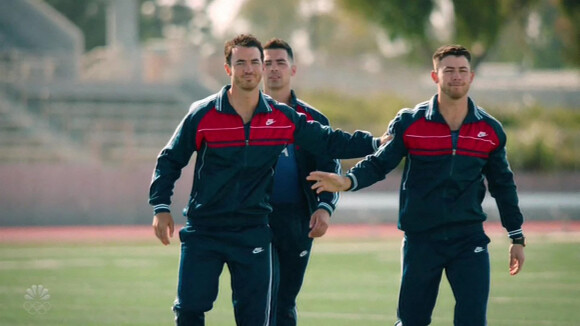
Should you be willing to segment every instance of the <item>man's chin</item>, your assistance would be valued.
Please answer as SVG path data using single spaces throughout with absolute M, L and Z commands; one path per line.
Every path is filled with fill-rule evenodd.
M 282 89 L 282 85 L 278 83 L 268 83 L 267 86 L 268 89 L 273 90 L 277 90 Z
M 258 88 L 259 83 L 243 83 L 237 86 L 239 87 L 239 88 L 245 91 L 252 91 Z

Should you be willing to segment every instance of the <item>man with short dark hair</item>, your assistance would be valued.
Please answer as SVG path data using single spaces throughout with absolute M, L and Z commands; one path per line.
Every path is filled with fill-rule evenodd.
M 276 167 L 271 202 L 273 209 L 269 219 L 273 234 L 273 244 L 278 258 L 276 271 L 279 271 L 279 285 L 276 303 L 276 320 L 278 326 L 295 326 L 297 322 L 296 300 L 303 282 L 312 247 L 313 238 L 324 236 L 330 222 L 330 217 L 336 207 L 340 194 L 326 192 L 319 194 L 310 189 L 311 184 L 305 178 L 311 172 L 317 170 L 340 173 L 341 169 L 340 161 L 327 157 L 314 155 L 290 143 L 281 154 Z M 297 112 L 305 114 L 309 121 L 313 120 L 325 125 L 329 125 L 328 119 L 321 113 L 305 102 L 297 98 L 291 87 L 291 81 L 297 70 L 291 46 L 283 40 L 275 38 L 268 41 L 264 46 L 264 61 L 265 67 L 264 92 L 279 102 L 288 105 Z
M 502 224 L 511 238 L 509 272 L 514 275 L 521 271 L 524 261 L 525 240 L 522 229 L 523 217 L 519 208 L 516 187 L 506 156 L 506 135 L 499 122 L 475 104 L 467 94 L 474 76 L 470 63 L 471 56 L 468 50 L 458 44 L 440 47 L 434 54 L 431 77 L 438 87 L 438 93 L 428 101 L 419 104 L 413 109 L 403 109 L 389 125 L 388 132 L 393 138 L 375 153 L 362 160 L 344 176 L 314 171 L 307 179 L 318 182 L 312 187 L 318 191 L 332 191 L 359 190 L 381 180 L 405 158 L 405 164 L 400 190 L 399 228 L 404 232 L 402 272 L 398 311 L 399 320 L 396 325 L 409 326 L 424 326 L 430 324 L 443 271 L 445 272 L 456 300 L 454 326 L 485 326 L 490 284 L 490 263 L 487 245 L 490 241 L 482 228 L 486 217 L 481 205 L 486 192 L 485 179 L 499 209 Z
M 188 206 L 184 212 L 187 217 L 187 225 L 178 232 L 182 244 L 177 296 L 174 306 L 177 325 L 205 325 L 205 312 L 211 310 L 219 290 L 219 277 L 225 263 L 231 275 L 232 297 L 236 324 L 245 326 L 270 325 L 270 313 L 273 287 L 271 233 L 268 223 L 268 216 L 272 210 L 269 202 L 275 165 L 283 148 L 294 143 L 309 151 L 332 157 L 360 157 L 375 151 L 381 142 L 368 133 L 359 131 L 352 134 L 332 130 L 315 122 L 308 122 L 306 117 L 262 94 L 259 88 L 263 69 L 263 51 L 261 43 L 252 35 L 242 34 L 227 42 L 224 49 L 225 59 L 224 68 L 232 84 L 223 87 L 219 92 L 193 104 L 168 143 L 159 154 L 150 189 L 149 203 L 154 207 L 153 228 L 156 236 L 166 246 L 175 229 L 170 207 L 174 184 L 194 153 L 197 152 L 193 185 Z

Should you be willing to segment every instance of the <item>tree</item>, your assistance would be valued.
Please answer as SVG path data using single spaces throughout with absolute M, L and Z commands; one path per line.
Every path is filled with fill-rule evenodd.
M 451 2 L 453 6 L 453 17 L 446 17 L 451 20 L 452 29 L 451 38 L 445 42 L 459 43 L 471 49 L 473 55 L 472 64 L 475 69 L 486 57 L 495 44 L 503 28 L 510 20 L 517 20 L 524 21 L 530 6 L 538 0 L 487 0 L 483 2 L 475 2 L 471 0 L 419 0 L 415 1 L 399 0 L 339 0 L 346 8 L 363 15 L 376 22 L 385 29 L 391 39 L 401 38 L 408 42 L 412 50 L 410 56 L 412 58 L 417 57 L 424 61 L 426 55 L 430 56 L 435 48 L 439 46 L 442 41 L 438 36 L 433 34 L 432 14 L 446 1 Z
M 576 0 L 560 0 L 560 6 L 566 19 L 563 21 L 557 23 L 558 30 L 561 34 L 564 42 L 566 44 L 565 53 L 566 58 L 572 63 L 576 65 L 580 65 L 580 12 L 580 2 Z

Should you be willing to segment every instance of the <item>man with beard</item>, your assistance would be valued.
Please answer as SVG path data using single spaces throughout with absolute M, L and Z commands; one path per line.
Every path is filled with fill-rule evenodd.
M 525 240 L 522 229 L 523 217 L 519 209 L 516 188 L 506 155 L 506 136 L 500 123 L 475 104 L 467 94 L 474 76 L 470 66 L 471 55 L 467 49 L 457 44 L 440 47 L 434 54 L 431 77 L 438 87 L 438 93 L 428 101 L 419 104 L 413 109 L 403 109 L 390 124 L 388 132 L 393 138 L 374 154 L 361 161 L 344 176 L 322 172 L 312 172 L 308 179 L 316 182 L 312 189 L 331 192 L 361 189 L 381 180 L 405 158 L 405 163 L 400 190 L 399 228 L 404 231 L 402 273 L 398 307 L 399 326 L 424 326 L 430 324 L 443 271 L 445 271 L 456 301 L 454 320 L 456 326 L 485 326 L 490 284 L 490 264 L 487 246 L 490 240 L 484 232 L 483 223 L 486 217 L 481 204 L 486 193 L 485 178 L 499 209 L 502 224 L 511 238 L 509 272 L 514 275 L 521 271 L 524 261 Z
M 366 132 L 344 133 L 307 120 L 305 116 L 263 94 L 259 89 L 263 68 L 263 51 L 261 43 L 252 35 L 242 34 L 227 42 L 224 49 L 225 59 L 224 69 L 232 82 L 217 93 L 194 103 L 158 157 L 150 189 L 149 203 L 154 207 L 153 227 L 156 237 L 167 246 L 174 231 L 174 220 L 169 210 L 175 182 L 194 153 L 197 152 L 193 184 L 188 205 L 184 212 L 188 223 L 178 232 L 181 243 L 181 256 L 178 280 L 177 298 L 173 306 L 177 325 L 205 325 L 205 312 L 211 310 L 219 290 L 219 277 L 225 263 L 231 275 L 232 298 L 236 324 L 245 326 L 270 325 L 270 310 L 272 306 L 273 273 L 271 239 L 272 235 L 267 221 L 272 210 L 269 202 L 275 165 L 282 150 L 293 142 L 306 150 L 331 157 L 342 158 L 360 157 L 374 152 L 382 142 Z
M 309 173 L 316 170 L 341 173 L 340 162 L 327 157 L 314 155 L 290 143 L 281 154 L 277 164 L 274 179 L 274 185 L 271 202 L 274 211 L 270 215 L 270 225 L 274 234 L 273 245 L 278 257 L 275 271 L 279 272 L 279 285 L 275 310 L 277 326 L 295 326 L 297 322 L 296 299 L 303 282 L 312 247 L 313 238 L 323 236 L 328 228 L 331 216 L 339 199 L 338 193 L 325 193 L 317 194 L 310 188 L 311 184 L 305 179 Z M 296 111 L 305 114 L 308 120 L 313 120 L 325 125 L 329 125 L 328 119 L 321 113 L 305 102 L 297 98 L 291 87 L 291 81 L 297 70 L 292 49 L 288 43 L 280 39 L 273 38 L 264 45 L 264 61 L 265 65 L 264 92 L 276 100 L 291 107 Z

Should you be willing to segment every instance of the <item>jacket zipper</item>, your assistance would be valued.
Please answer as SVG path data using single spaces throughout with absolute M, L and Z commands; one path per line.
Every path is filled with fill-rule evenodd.
M 244 169 L 247 165 L 248 158 L 249 138 L 250 129 L 251 123 L 251 119 L 247 126 L 244 124 L 243 120 L 240 115 L 240 119 L 242 120 L 242 124 L 244 128 L 245 139 L 245 143 L 242 161 L 241 164 Z M 236 194 L 231 198 L 241 198 L 240 193 L 241 190 L 240 181 L 241 176 L 238 176 L 238 179 L 235 185 L 235 191 L 232 193 Z
M 455 139 L 454 139 L 453 135 L 453 131 L 450 130 L 452 143 L 452 150 L 451 165 L 449 173 L 450 176 L 452 176 L 454 171 L 454 163 L 457 149 L 457 145 L 459 138 L 460 131 L 461 127 L 457 131 L 457 133 Z

